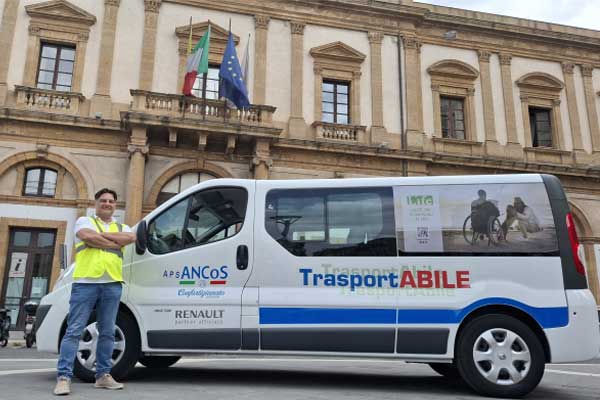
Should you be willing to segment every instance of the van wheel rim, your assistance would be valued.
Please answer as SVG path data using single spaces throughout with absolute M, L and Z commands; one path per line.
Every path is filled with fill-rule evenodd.
M 473 351 L 473 358 L 478 371 L 486 379 L 494 384 L 503 385 L 511 385 L 516 384 L 523 380 L 529 372 L 531 364 L 531 355 L 528 347 L 524 340 L 517 334 L 509 330 L 500 328 L 486 330 L 478 337 L 474 344 Z
M 96 321 L 86 327 L 79 342 L 79 348 L 77 354 L 77 359 L 82 366 L 87 369 L 95 372 L 96 368 L 97 350 L 97 346 L 99 337 L 99 333 Z M 115 339 L 112 357 L 112 366 L 116 365 L 123 357 L 125 349 L 125 336 L 122 330 L 115 324 Z

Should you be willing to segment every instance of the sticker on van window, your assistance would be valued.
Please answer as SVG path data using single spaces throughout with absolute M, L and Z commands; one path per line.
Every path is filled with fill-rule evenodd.
M 556 231 L 553 217 L 545 186 L 541 184 L 484 184 L 413 186 L 394 186 L 394 203 L 396 223 L 396 239 L 400 253 L 501 253 L 546 254 L 558 251 Z

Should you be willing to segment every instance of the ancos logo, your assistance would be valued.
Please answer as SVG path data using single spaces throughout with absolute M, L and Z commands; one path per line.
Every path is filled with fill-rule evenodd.
M 228 266 L 224 265 L 220 267 L 202 266 L 185 266 L 180 269 L 182 270 L 164 270 L 162 277 L 168 279 L 180 279 L 179 284 L 184 285 L 196 285 L 196 280 L 207 281 L 212 285 L 222 285 L 226 284 L 228 276 Z

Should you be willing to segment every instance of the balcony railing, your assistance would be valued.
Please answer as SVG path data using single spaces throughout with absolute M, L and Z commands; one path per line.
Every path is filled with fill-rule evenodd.
M 17 96 L 17 108 L 74 115 L 79 114 L 80 107 L 85 98 L 81 93 L 70 92 L 42 89 L 31 87 L 16 85 L 15 92 Z
M 130 92 L 133 98 L 132 107 L 132 111 L 147 113 L 155 115 L 189 119 L 203 120 L 247 125 L 264 126 L 271 126 L 273 121 L 273 115 L 276 109 L 275 107 L 264 105 L 251 105 L 247 110 L 241 110 L 229 107 L 225 101 L 199 98 L 180 95 L 159 93 L 140 90 L 131 90 Z
M 318 139 L 322 139 L 341 142 L 365 143 L 366 139 L 366 126 L 338 124 L 329 123 L 325 122 L 317 121 L 312 124 L 315 129 L 315 137 Z

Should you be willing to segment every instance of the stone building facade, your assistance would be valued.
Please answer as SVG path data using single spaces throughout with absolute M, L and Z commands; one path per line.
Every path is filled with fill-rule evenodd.
M 119 195 L 117 218 L 132 225 L 164 199 L 194 183 L 214 177 L 273 179 L 518 173 L 527 172 L 556 174 L 565 186 L 585 251 L 590 287 L 600 301 L 598 268 L 600 239 L 600 32 L 402 0 L 303 0 L 0 0 L 0 301 L 16 309 L 24 297 L 43 295 L 58 277 L 61 244 L 72 249 L 75 218 L 93 213 L 93 193 L 103 187 L 115 188 Z M 215 80 L 207 77 L 207 89 L 196 98 L 181 97 L 190 32 L 195 44 L 211 23 L 210 66 L 215 70 L 222 61 L 230 20 L 239 56 L 249 49 L 247 84 L 253 106 L 245 111 L 232 110 L 214 98 Z

